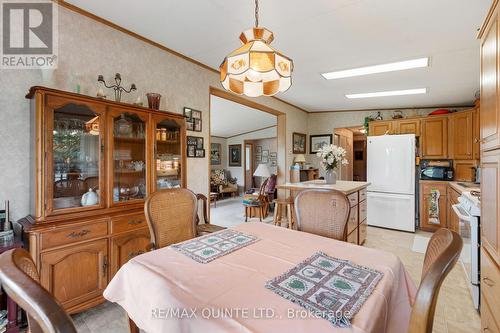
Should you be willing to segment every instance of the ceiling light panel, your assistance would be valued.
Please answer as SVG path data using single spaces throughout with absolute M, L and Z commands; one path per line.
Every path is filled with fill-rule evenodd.
M 412 69 L 417 68 L 428 67 L 429 63 L 429 58 L 427 57 L 425 58 L 421 58 L 404 61 L 378 65 L 356 68 L 326 73 L 321 74 L 324 78 L 328 80 L 367 75 L 380 73 L 389 72 Z
M 408 95 L 423 94 L 427 93 L 427 88 L 419 88 L 415 89 L 410 89 L 402 90 L 388 91 L 376 92 L 364 93 L 350 94 L 346 94 L 345 96 L 350 99 L 371 98 L 376 97 L 399 96 L 404 95 Z

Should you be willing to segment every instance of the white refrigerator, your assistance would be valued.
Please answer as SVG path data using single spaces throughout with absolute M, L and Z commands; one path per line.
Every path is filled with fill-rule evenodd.
M 415 232 L 415 157 L 416 141 L 414 133 L 406 135 L 393 135 L 373 136 L 367 137 L 367 181 L 371 183 L 367 190 L 367 221 L 368 225 L 406 231 Z

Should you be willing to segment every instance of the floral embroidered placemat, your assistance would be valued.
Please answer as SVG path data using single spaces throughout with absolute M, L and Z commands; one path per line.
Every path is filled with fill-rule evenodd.
M 311 311 L 314 316 L 326 319 L 336 326 L 349 328 L 351 319 L 359 310 L 376 286 L 384 274 L 372 269 L 354 264 L 349 261 L 331 257 L 321 252 L 318 252 L 279 276 L 267 282 L 266 287 L 283 297 Z
M 227 229 L 222 231 L 199 237 L 169 246 L 172 248 L 182 253 L 196 261 L 204 264 L 251 244 L 259 240 L 257 237 L 234 230 Z

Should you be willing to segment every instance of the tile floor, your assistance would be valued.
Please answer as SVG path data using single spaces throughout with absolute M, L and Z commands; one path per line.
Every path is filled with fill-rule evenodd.
M 480 318 L 473 306 L 462 266 L 458 263 L 443 283 L 437 306 L 433 333 L 465 333 L 480 332 Z M 415 234 L 369 227 L 365 246 L 390 252 L 399 256 L 416 284 L 419 283 L 425 249 L 427 241 L 431 234 L 419 231 Z M 118 306 L 108 302 L 82 313 L 73 316 L 79 333 L 128 333 L 128 325 L 124 311 Z M 215 209 L 212 204 L 211 215 L 212 223 L 230 227 L 244 222 L 243 210 L 240 198 L 220 200 Z M 268 217 L 265 221 L 269 223 L 273 217 Z

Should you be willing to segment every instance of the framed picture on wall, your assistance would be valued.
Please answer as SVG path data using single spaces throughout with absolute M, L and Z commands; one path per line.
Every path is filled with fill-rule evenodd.
M 204 147 L 204 141 L 203 137 L 197 137 L 197 141 L 196 146 L 197 149 L 203 149 Z
M 192 110 L 192 118 L 195 119 L 200 119 L 201 121 L 201 111 L 196 110 Z
M 211 143 L 210 157 L 211 159 L 211 165 L 221 165 L 221 144 L 219 143 Z
M 263 157 L 259 154 L 258 153 L 255 157 L 255 161 L 257 162 L 261 162 L 262 158 Z
M 206 157 L 205 156 L 205 149 L 196 149 L 195 153 L 195 157 L 202 158 Z
M 187 136 L 187 157 L 191 158 L 198 157 L 198 158 L 205 157 L 204 141 L 204 137 Z
M 187 157 L 196 157 L 196 152 L 195 154 L 196 149 L 194 145 L 191 145 L 187 147 Z
M 269 159 L 268 156 L 262 156 L 261 161 L 261 163 L 265 164 L 269 163 Z
M 321 135 L 311 135 L 310 138 L 310 153 L 312 154 L 316 154 L 323 146 L 332 144 L 332 135 L 330 134 L 325 134 Z
M 193 119 L 194 124 L 194 128 L 193 131 L 198 132 L 202 132 L 202 120 L 200 119 Z
M 198 137 L 191 136 L 187 136 L 187 145 L 194 145 L 196 146 L 198 142 Z
M 306 134 L 294 132 L 292 135 L 293 149 L 293 154 L 305 154 L 306 152 Z
M 228 158 L 229 156 L 229 166 L 232 166 L 241 167 L 242 163 L 242 145 L 240 144 L 236 144 L 232 145 L 229 145 L 228 149 L 229 151 Z
M 192 114 L 192 109 L 187 107 L 184 107 L 184 116 L 185 116 L 187 120 L 191 121 L 193 119 Z
M 268 158 L 269 156 L 269 150 L 262 150 L 262 158 Z
M 184 115 L 186 118 L 186 129 L 190 131 L 201 132 L 202 130 L 202 112 L 188 107 L 184 107 Z
M 256 146 L 256 154 L 262 154 L 262 146 Z
M 269 154 L 269 158 L 272 159 L 277 159 L 277 152 L 272 152 Z

